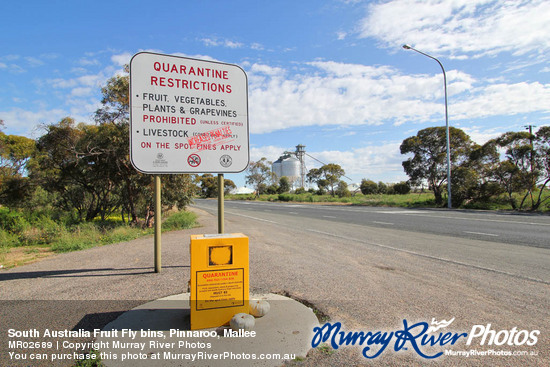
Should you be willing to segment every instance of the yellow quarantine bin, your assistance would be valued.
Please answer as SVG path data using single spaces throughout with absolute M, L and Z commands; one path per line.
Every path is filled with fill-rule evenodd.
M 248 237 L 240 233 L 231 233 L 233 234 L 191 235 L 190 249 L 191 267 L 190 305 L 191 311 L 191 330 L 218 327 L 228 323 L 235 314 L 243 312 L 249 313 L 249 244 Z

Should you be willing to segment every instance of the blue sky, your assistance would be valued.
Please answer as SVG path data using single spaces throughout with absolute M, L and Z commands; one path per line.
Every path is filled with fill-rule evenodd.
M 405 43 L 438 58 L 447 70 L 450 125 L 464 129 L 478 144 L 510 130 L 520 131 L 529 123 L 538 127 L 550 124 L 550 3 L 546 0 L 521 1 L 489 0 L 432 0 L 356 1 L 352 0 L 232 1 L 21 1 L 3 2 L 0 6 L 0 117 L 6 123 L 5 133 L 37 137 L 41 135 L 40 125 L 58 122 L 63 117 L 70 116 L 81 122 L 92 122 L 93 112 L 100 106 L 101 88 L 109 78 L 119 73 L 134 53 L 146 51 L 220 61 L 239 65 L 247 72 L 249 84 L 250 159 L 257 160 L 264 156 L 273 161 L 284 151 L 303 143 L 307 152 L 324 162 L 339 163 L 355 183 L 366 177 L 377 181 L 394 182 L 407 179 L 400 164 L 406 158 L 399 153 L 399 144 L 422 128 L 444 125 L 443 83 L 441 69 L 434 60 L 400 47 Z M 227 174 L 240 186 L 244 184 L 244 174 Z M 308 168 L 319 167 L 318 163 L 309 159 Z

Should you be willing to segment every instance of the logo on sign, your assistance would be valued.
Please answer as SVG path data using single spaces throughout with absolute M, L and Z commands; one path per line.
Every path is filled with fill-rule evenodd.
M 231 166 L 232 162 L 232 158 L 228 155 L 222 155 L 220 158 L 220 163 L 223 167 L 227 168 L 227 167 Z
M 165 158 L 164 160 L 164 154 L 162 153 L 157 153 L 156 158 L 153 162 L 153 167 L 168 167 L 168 162 Z
M 191 154 L 187 159 L 189 166 L 193 167 L 197 167 L 200 165 L 201 161 L 200 157 L 196 154 Z

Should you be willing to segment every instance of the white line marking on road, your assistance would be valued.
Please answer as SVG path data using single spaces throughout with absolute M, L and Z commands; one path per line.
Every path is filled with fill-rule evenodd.
M 550 284 L 550 282 L 535 278 L 533 278 L 521 275 L 486 267 L 470 264 L 458 261 L 435 256 L 428 255 L 413 251 L 395 247 L 366 241 L 358 239 L 317 230 L 310 229 L 306 229 L 306 231 L 329 236 L 346 240 L 360 243 L 364 243 L 364 244 L 406 253 L 416 256 L 422 257 L 435 260 L 454 264 L 478 269 L 523 279 L 545 284 Z
M 334 219 L 338 217 L 334 216 L 325 216 L 325 215 L 322 217 L 327 218 L 333 218 Z
M 288 212 L 288 214 L 292 214 L 296 215 L 299 213 L 295 212 Z
M 476 218 L 468 218 L 456 216 L 434 215 L 424 214 L 424 212 L 416 211 L 378 211 L 375 213 L 392 214 L 406 214 L 404 215 L 410 214 L 422 217 L 432 218 L 454 220 L 482 221 L 486 222 L 507 223 L 526 225 L 546 226 L 550 226 L 550 223 L 523 222 L 521 221 L 500 220 L 496 219 Z
M 500 236 L 496 234 L 484 233 L 480 232 L 476 232 L 464 231 L 464 233 L 480 235 L 489 236 L 498 237 Z
M 384 214 L 421 214 L 424 212 L 418 211 L 393 211 L 388 210 L 384 211 L 375 211 L 375 213 Z
M 277 222 L 260 218 L 250 216 L 237 213 L 228 211 L 226 211 L 224 212 L 230 214 L 240 216 L 247 218 L 256 220 L 270 223 L 277 224 L 278 224 Z
M 394 225 L 394 223 L 384 222 L 377 221 L 373 221 L 373 223 L 387 225 Z

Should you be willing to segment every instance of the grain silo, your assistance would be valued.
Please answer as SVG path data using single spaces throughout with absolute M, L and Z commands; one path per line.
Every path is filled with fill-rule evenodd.
M 279 178 L 286 176 L 293 187 L 303 187 L 305 176 L 307 172 L 305 168 L 304 160 L 305 150 L 303 145 L 298 145 L 296 152 L 284 152 L 272 165 L 272 172 Z
M 290 155 L 282 159 L 281 166 L 281 177 L 286 176 L 292 181 L 296 180 L 296 179 L 300 178 L 300 169 L 301 165 L 299 160 L 294 156 Z
M 282 177 L 282 162 L 283 158 L 282 156 L 272 163 L 272 171 L 278 178 Z

